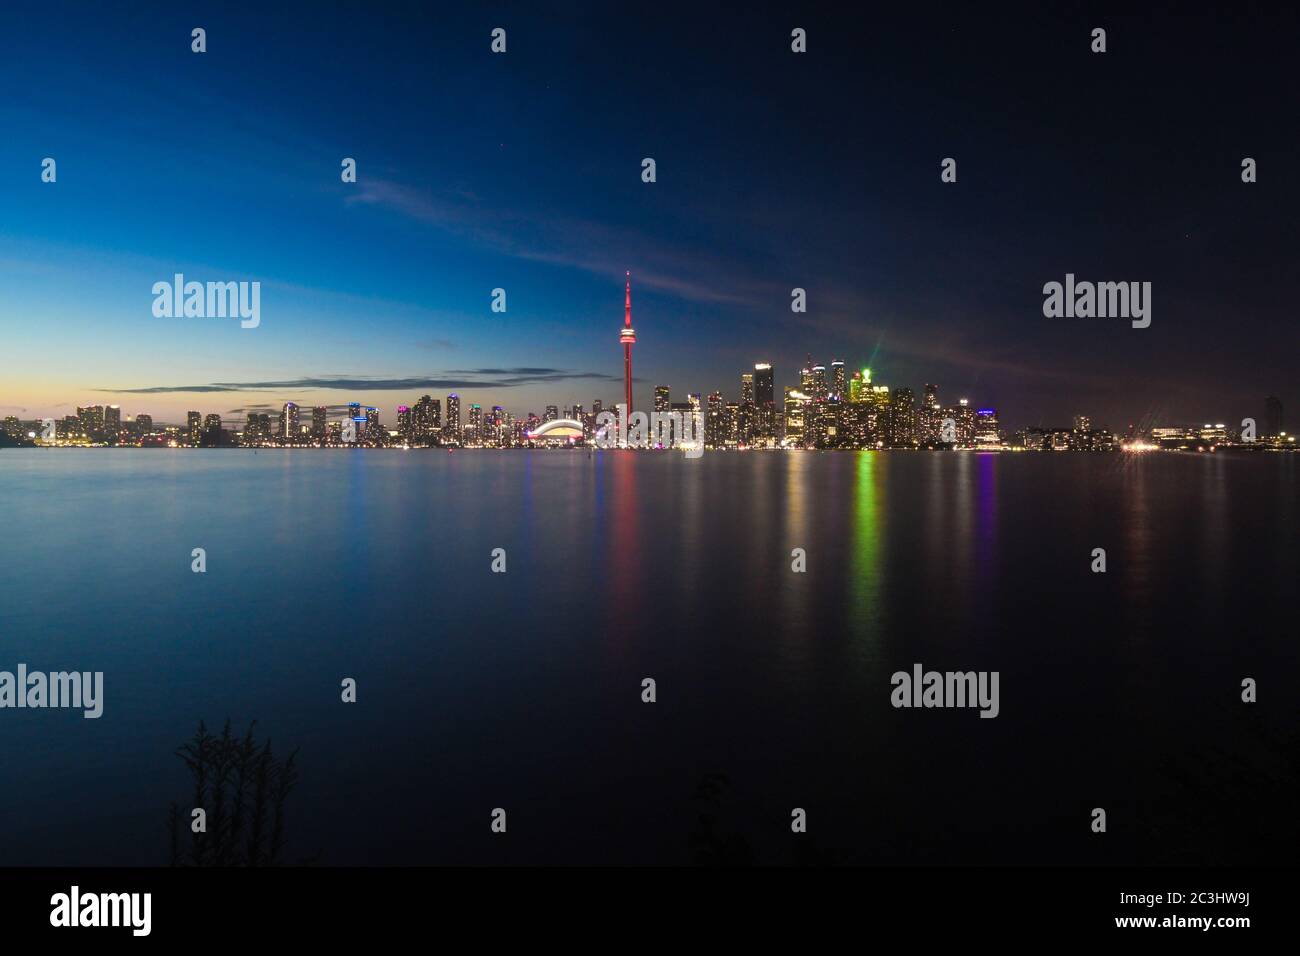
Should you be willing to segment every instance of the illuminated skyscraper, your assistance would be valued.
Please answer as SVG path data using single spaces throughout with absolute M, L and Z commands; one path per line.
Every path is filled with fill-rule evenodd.
M 805 447 L 806 435 L 805 430 L 806 416 L 810 401 L 808 394 L 788 385 L 784 390 L 783 412 L 784 418 L 784 434 L 783 443 L 786 447 L 797 448 Z
M 987 408 L 978 410 L 976 414 L 975 431 L 975 440 L 978 445 L 987 446 L 1000 445 L 1002 440 L 998 419 L 997 409 Z
M 460 397 L 454 393 L 448 395 L 446 400 L 447 406 L 446 424 L 443 429 L 444 440 L 450 444 L 458 444 L 462 441 L 461 428 Z
M 834 399 L 841 402 L 847 400 L 847 386 L 844 361 L 834 360 L 831 366 L 831 394 Z
M 314 439 L 321 440 L 325 439 L 327 428 L 328 408 L 325 406 L 314 406 L 312 409 L 312 417 L 311 434 Z
M 296 440 L 300 435 L 299 422 L 299 409 L 295 402 L 286 402 L 282 408 L 280 426 L 281 437 L 291 440 Z
M 397 408 L 397 429 L 400 436 L 405 442 L 409 443 L 415 440 L 414 420 L 410 406 L 400 405 Z
M 667 412 L 670 408 L 670 387 L 665 385 L 660 385 L 655 387 L 654 392 L 654 412 Z
M 188 440 L 192 445 L 197 445 L 201 436 L 202 426 L 202 414 L 198 411 L 189 411 L 187 414 L 187 432 Z
M 482 443 L 482 436 L 483 418 L 481 405 L 472 402 L 469 408 L 467 426 L 465 434 L 465 444 L 470 445 L 476 445 Z
M 756 444 L 767 446 L 774 444 L 775 436 L 776 415 L 774 397 L 774 370 L 769 363 L 757 363 L 755 367 L 753 383 L 754 392 Z
M 715 391 L 708 396 L 707 416 L 705 422 L 705 431 L 704 440 L 707 448 L 721 448 L 725 443 L 726 410 L 721 392 Z

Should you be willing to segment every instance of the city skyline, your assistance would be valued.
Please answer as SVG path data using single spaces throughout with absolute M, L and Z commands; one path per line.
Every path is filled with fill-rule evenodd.
M 1282 173 L 1288 146 L 1266 109 L 1241 109 L 1286 81 L 1275 35 L 1252 25 L 1210 76 L 1183 68 L 1177 51 L 1215 42 L 1215 18 L 1193 14 L 1161 25 L 1159 45 L 1143 15 L 1112 18 L 1110 32 L 1129 39 L 1098 58 L 1069 16 L 1047 12 L 996 26 L 956 13 L 942 26 L 914 16 L 808 13 L 809 54 L 790 56 L 788 13 L 760 11 L 740 25 L 715 12 L 691 10 L 691 31 L 594 8 L 569 17 L 509 12 L 509 53 L 491 54 L 489 14 L 404 12 L 405 24 L 359 22 L 337 10 L 313 11 L 314 33 L 297 41 L 294 8 L 209 15 L 207 53 L 189 51 L 189 22 L 153 11 L 85 11 L 23 22 L 7 69 L 34 76 L 58 50 L 60 67 L 41 84 L 15 83 L 6 104 L 6 229 L 0 234 L 7 363 L 0 381 L 0 416 L 60 417 L 79 404 L 149 398 L 151 415 L 177 421 L 204 395 L 222 415 L 270 399 L 329 405 L 353 399 L 389 410 L 426 390 L 525 409 L 617 389 L 624 375 L 608 343 L 615 285 L 629 270 L 638 286 L 636 407 L 646 407 L 659 381 L 706 391 L 760 359 L 774 365 L 776 394 L 793 383 L 807 350 L 918 388 L 930 380 L 1007 412 L 1011 425 L 1064 423 L 1081 409 L 1117 427 L 1148 421 L 1201 421 L 1258 410 L 1267 394 L 1295 408 L 1295 342 L 1284 263 L 1298 246 L 1291 216 L 1298 186 Z M 1043 316 L 1043 285 L 1069 275 L 1152 283 L 1153 324 Z M 179 273 L 202 282 L 261 282 L 261 323 L 154 316 L 151 288 Z M 853 71 L 865 51 L 893 86 L 877 90 Z M 396 105 L 387 94 L 392 75 L 420 92 Z M 1062 61 L 1093 77 L 1085 90 L 1062 78 Z M 1210 123 L 1217 132 L 1214 150 L 1185 138 Z M 1258 161 L 1258 181 L 1241 181 L 1242 156 Z M 968 106 L 1001 103 L 991 126 Z M 322 52 L 341 65 L 338 74 L 317 75 Z M 957 181 L 941 181 L 943 158 L 956 157 Z M 45 157 L 58 160 L 57 182 L 41 181 Z M 356 182 L 340 181 L 342 159 L 356 160 Z M 942 76 L 972 77 L 956 98 Z M 806 291 L 806 312 L 791 311 L 791 290 Z M 643 158 L 656 159 L 656 181 L 642 181 Z M 1157 147 L 1187 142 L 1172 160 Z M 857 81 L 827 84 L 837 70 Z

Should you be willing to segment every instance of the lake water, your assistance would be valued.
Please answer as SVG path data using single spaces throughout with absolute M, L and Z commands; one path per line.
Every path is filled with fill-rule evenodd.
M 1300 562 L 1300 484 L 1296 455 L 867 453 L 707 453 L 695 462 L 667 452 L 0 450 L 0 669 L 104 671 L 104 716 L 89 721 L 73 710 L 0 709 L 0 864 L 166 864 L 168 805 L 189 806 L 190 778 L 175 752 L 199 723 L 248 725 L 297 755 L 301 782 L 286 804 L 289 856 L 324 863 L 1121 863 L 1294 861 L 1299 671 L 1295 588 Z M 1000 672 L 1000 711 L 892 708 L 890 674 L 913 667 Z M 1259 703 L 1240 701 L 1244 677 L 1258 680 Z M 794 807 L 807 810 L 808 833 L 789 832 Z M 1092 808 L 1106 808 L 1107 833 L 1090 832 Z M 507 809 L 507 834 L 489 831 L 495 807 Z M 1093 548 L 1106 548 L 1107 573 L 1091 572 Z M 340 682 L 356 679 L 357 703 L 341 702 Z M 191 572 L 192 548 L 206 549 L 206 573 Z M 657 681 L 657 702 L 641 702 L 644 677 Z M 506 549 L 506 574 L 490 570 L 495 548 Z M 806 551 L 806 573 L 791 571 L 793 548 Z

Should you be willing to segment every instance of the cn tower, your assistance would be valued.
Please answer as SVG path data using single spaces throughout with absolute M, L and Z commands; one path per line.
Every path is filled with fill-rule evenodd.
M 625 292 L 625 321 L 620 333 L 620 338 L 624 351 L 625 391 L 626 414 L 630 420 L 633 405 L 632 400 L 632 361 L 631 357 L 632 345 L 636 342 L 635 332 L 631 323 L 630 276 L 630 270 L 627 274 L 627 280 Z

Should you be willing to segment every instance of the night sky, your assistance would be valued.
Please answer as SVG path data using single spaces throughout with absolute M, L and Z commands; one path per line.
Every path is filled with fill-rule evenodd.
M 740 374 L 762 360 L 776 364 L 778 387 L 794 383 L 805 356 L 873 368 L 873 380 L 1001 409 L 1004 425 L 1065 425 L 1080 412 L 1107 426 L 1263 419 L 1265 395 L 1282 398 L 1290 431 L 1300 418 L 1296 289 L 1300 279 L 1300 82 L 1295 53 L 1300 16 L 1227 5 L 1216 15 L 1099 13 L 1085 7 L 993 14 L 962 5 L 904 16 L 795 5 L 730 7 L 655 4 L 460 4 L 435 14 L 417 4 L 220 4 L 9 4 L 0 25 L 0 415 L 69 415 L 77 404 L 112 403 L 171 422 L 192 408 L 237 420 L 250 407 L 361 401 L 392 411 L 427 392 L 523 413 L 621 395 L 623 274 L 632 271 L 638 404 L 647 405 L 654 384 L 738 400 Z M 178 272 L 196 280 L 262 282 L 261 327 L 244 330 L 234 319 L 154 318 L 151 287 Z M 1134 330 L 1125 319 L 1045 319 L 1042 286 L 1069 273 L 1081 280 L 1152 282 L 1152 327 Z M 790 312 L 790 289 L 807 289 L 808 313 Z M 340 182 L 342 157 L 358 160 L 358 183 Z M 808 30 L 808 53 L 790 52 L 792 28 Z M 958 182 L 940 183 L 942 158 L 958 160 Z M 1090 53 L 1091 29 L 1106 28 L 1108 52 Z M 40 161 L 57 159 L 58 183 L 41 183 Z M 492 55 L 490 32 L 507 29 L 508 53 Z M 194 26 L 206 28 L 208 53 L 189 51 Z M 1258 183 L 1241 182 L 1242 157 L 1258 161 Z M 507 289 L 508 312 L 489 311 L 494 287 Z M 657 183 L 641 182 L 642 158 L 657 160 Z

